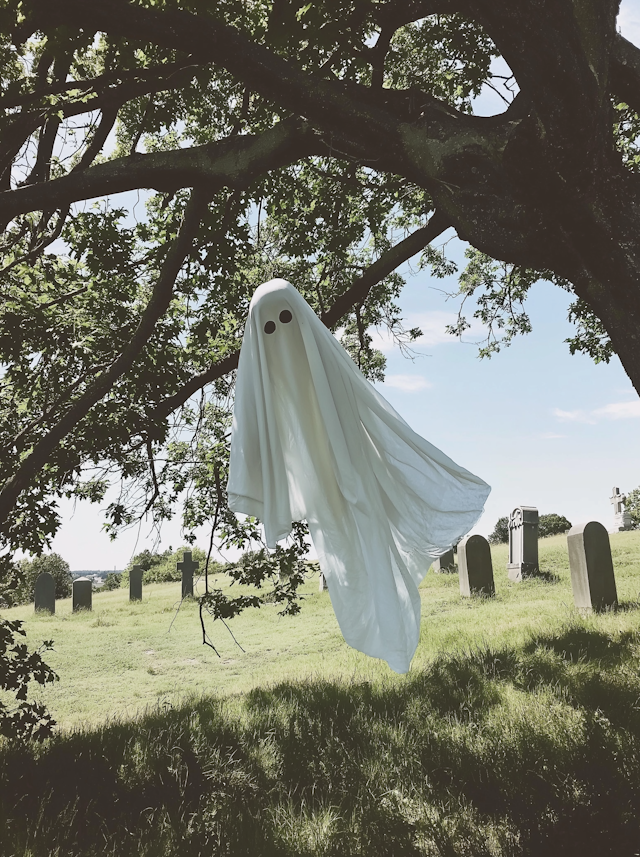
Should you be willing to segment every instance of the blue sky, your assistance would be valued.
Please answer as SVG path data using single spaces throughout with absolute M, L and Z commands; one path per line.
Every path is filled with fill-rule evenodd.
M 598 519 L 610 530 L 614 520 L 609 499 L 614 484 L 624 492 L 640 486 L 640 402 L 618 359 L 597 366 L 585 355 L 571 355 L 565 341 L 574 332 L 566 317 L 571 295 L 547 283 L 536 283 L 526 306 L 534 331 L 490 359 L 478 360 L 473 329 L 461 342 L 443 331 L 455 318 L 458 305 L 444 297 L 443 290 L 455 291 L 455 281 L 432 280 L 425 271 L 409 276 L 400 301 L 408 327 L 419 326 L 425 335 L 413 346 L 418 355 L 410 362 L 381 334 L 376 340 L 387 356 L 387 378 L 378 388 L 412 427 L 463 466 L 485 479 L 493 488 L 476 531 L 488 535 L 498 518 L 519 505 L 536 506 L 541 513 L 558 512 L 574 523 Z M 51 547 L 69 562 L 73 570 L 124 568 L 134 552 L 155 545 L 155 536 L 145 524 L 111 542 L 104 534 L 98 505 L 62 503 L 63 524 Z M 623 0 L 619 22 L 622 34 L 640 46 L 640 0 Z M 163 529 L 160 548 L 182 544 L 178 524 L 170 521 Z M 465 245 L 454 237 L 447 245 L 447 255 L 461 262 Z M 483 114 L 502 111 L 489 92 L 478 106 Z

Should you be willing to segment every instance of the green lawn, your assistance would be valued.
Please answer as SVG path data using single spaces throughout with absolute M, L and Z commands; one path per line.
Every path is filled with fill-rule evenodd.
M 59 682 L 39 693 L 63 728 L 98 724 L 114 717 L 131 717 L 159 705 L 176 704 L 186 696 L 214 693 L 232 694 L 284 680 L 311 678 L 400 681 L 385 665 L 349 648 L 342 640 L 327 592 L 319 593 L 315 576 L 303 587 L 304 601 L 299 617 L 279 617 L 275 605 L 249 610 L 229 623 L 243 653 L 222 624 L 206 627 L 221 657 L 202 644 L 197 604 L 188 600 L 180 606 L 180 583 L 146 585 L 142 603 L 128 603 L 128 592 L 121 590 L 94 594 L 93 612 L 72 613 L 70 599 L 57 602 L 55 616 L 35 615 L 31 606 L 2 611 L 3 617 L 24 619 L 31 646 L 46 638 L 55 640 L 55 650 L 45 658 L 61 677 Z M 556 583 L 533 580 L 514 585 L 506 577 L 507 546 L 492 548 L 497 597 L 490 600 L 461 598 L 456 574 L 427 575 L 422 585 L 422 634 L 411 672 L 419 672 L 441 653 L 463 652 L 481 645 L 519 644 L 533 632 L 539 632 L 574 615 L 565 536 L 541 540 L 541 569 L 559 578 Z M 640 531 L 611 536 L 619 598 L 623 608 L 635 603 L 640 593 Z M 617 614 L 583 620 L 586 626 L 614 630 L 632 627 L 640 614 L 625 609 Z
M 543 855 L 637 855 L 640 846 L 640 531 L 611 536 L 620 610 L 582 617 L 573 609 L 565 537 L 546 538 L 540 545 L 541 566 L 548 578 L 513 585 L 506 578 L 506 547 L 493 548 L 496 599 L 462 599 L 456 575 L 428 575 L 422 586 L 423 614 L 421 642 L 409 675 L 402 676 L 346 647 L 339 633 L 327 593 L 317 593 L 317 578 L 307 582 L 301 616 L 280 618 L 272 604 L 239 617 L 230 624 L 244 654 L 222 625 L 208 628 L 221 657 L 201 644 L 196 604 L 184 603 L 176 616 L 179 584 L 147 586 L 142 604 L 130 605 L 121 591 L 94 595 L 94 612 L 72 615 L 68 601 L 59 603 L 55 617 L 35 616 L 29 607 L 3 611 L 3 617 L 25 619 L 31 645 L 53 637 L 56 649 L 45 658 L 59 672 L 60 682 L 40 692 L 61 725 L 58 735 L 41 746 L 0 750 L 0 826 L 9 844 L 8 855 L 260 855 Z

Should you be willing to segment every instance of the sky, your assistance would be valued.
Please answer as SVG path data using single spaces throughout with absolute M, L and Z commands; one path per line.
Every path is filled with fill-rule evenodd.
M 534 330 L 488 360 L 479 358 L 475 342 L 482 332 L 473 328 L 460 341 L 443 331 L 457 316 L 457 303 L 444 294 L 455 290 L 455 280 L 433 280 L 426 271 L 414 273 L 410 263 L 399 270 L 408 278 L 400 302 L 407 327 L 419 327 L 424 335 L 413 346 L 415 357 L 408 361 L 383 333 L 375 332 L 375 341 L 387 357 L 386 380 L 377 387 L 412 428 L 455 460 L 493 486 L 482 517 L 473 532 L 489 535 L 499 517 L 507 515 L 518 505 L 536 506 L 541 514 L 553 512 L 563 515 L 575 524 L 597 519 L 609 529 L 613 527 L 613 511 L 610 500 L 612 486 L 627 492 L 640 485 L 640 401 L 617 358 L 598 366 L 585 355 L 571 355 L 565 341 L 575 330 L 566 318 L 571 295 L 543 281 L 533 286 L 526 307 Z M 74 570 L 123 569 L 135 553 L 147 547 L 163 549 L 184 544 L 177 521 L 164 524 L 159 544 L 149 524 L 145 523 L 111 541 L 102 530 L 101 506 L 61 501 L 63 523 L 50 548 L 63 556 Z M 640 46 L 640 0 L 623 0 L 618 25 L 624 36 Z M 465 245 L 450 231 L 437 240 L 436 245 L 446 242 L 446 254 L 457 262 L 463 262 Z M 489 115 L 505 108 L 487 91 L 475 111 Z M 200 541 L 204 547 L 207 540 L 204 532 Z

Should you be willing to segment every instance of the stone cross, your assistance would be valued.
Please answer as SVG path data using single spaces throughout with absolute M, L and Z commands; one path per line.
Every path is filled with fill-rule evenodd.
M 450 549 L 433 561 L 432 566 L 434 573 L 442 573 L 450 571 L 455 571 L 455 562 L 453 549 Z
M 462 540 L 457 547 L 460 590 L 461 595 L 468 597 L 478 594 L 489 596 L 495 595 L 495 588 L 491 552 L 488 540 L 480 535 L 471 535 Z
M 55 614 L 55 581 L 52 575 L 48 572 L 42 572 L 38 577 L 35 584 L 34 595 L 34 607 L 36 612 L 41 611 L 45 611 L 51 614 Z
M 580 609 L 599 611 L 615 607 L 617 603 L 617 593 L 609 537 L 606 529 L 600 522 L 592 521 L 585 524 L 572 527 L 567 536 L 571 580 L 575 605 Z
M 509 519 L 509 560 L 507 566 L 509 580 L 520 582 L 525 576 L 533 576 L 539 571 L 538 548 L 538 510 L 534 507 L 521 506 L 514 509 Z
M 619 487 L 613 487 L 610 501 L 614 509 L 614 532 L 624 531 L 631 529 L 633 523 L 630 514 L 625 510 L 626 496 L 620 493 Z
M 129 578 L 130 601 L 135 601 L 142 600 L 143 569 L 141 565 L 135 564 L 130 571 Z
M 85 577 L 81 577 L 74 580 L 72 586 L 72 605 L 73 613 L 83 609 L 92 610 L 92 579 Z
M 182 575 L 182 598 L 193 596 L 193 573 L 199 568 L 199 562 L 192 560 L 192 551 L 184 551 L 183 556 L 183 561 L 177 563 L 177 567 Z

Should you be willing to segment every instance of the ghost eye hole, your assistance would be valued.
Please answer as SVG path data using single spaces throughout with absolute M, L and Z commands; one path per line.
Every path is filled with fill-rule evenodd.
M 288 310 L 283 310 L 279 315 L 279 320 L 283 323 L 289 323 L 292 319 L 292 313 Z
M 264 328 L 264 332 L 267 334 L 271 334 L 275 331 L 276 327 L 276 323 L 270 320 L 265 323 Z

